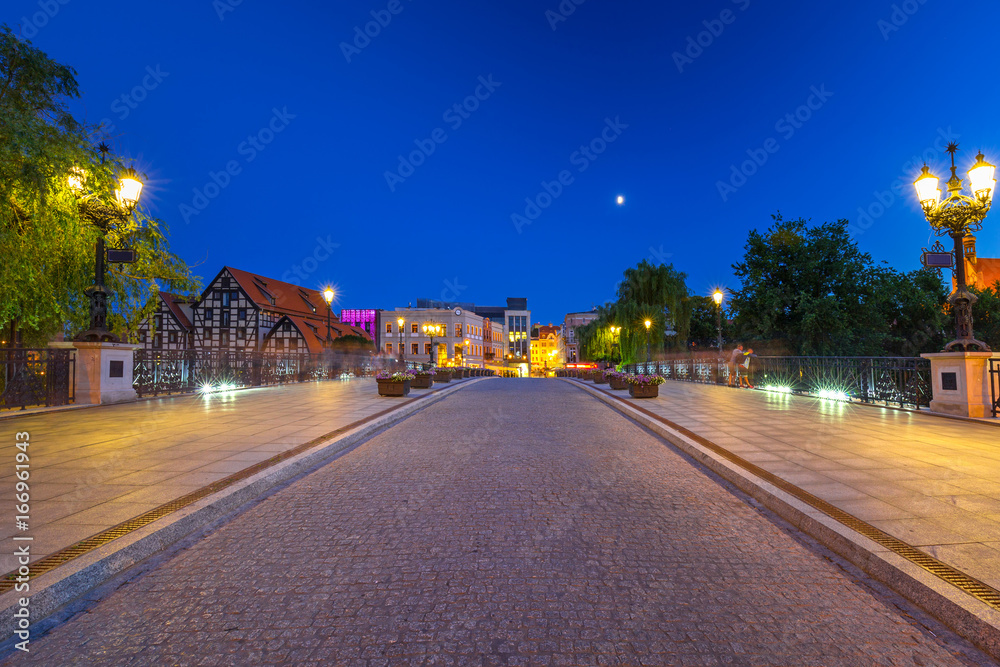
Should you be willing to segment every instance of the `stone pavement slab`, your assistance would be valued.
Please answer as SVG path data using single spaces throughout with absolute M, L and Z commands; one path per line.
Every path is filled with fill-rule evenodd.
M 650 411 L 705 438 L 785 480 L 995 588 L 1000 588 L 1000 427 L 976 420 L 955 420 L 922 413 L 848 403 L 832 400 L 667 380 L 656 399 L 628 399 L 629 403 Z M 610 391 L 627 400 L 627 391 Z
M 347 381 L 312 382 L 204 395 L 184 395 L 80 410 L 48 411 L 0 421 L 0 442 L 7 443 L 7 455 L 0 470 L 0 497 L 13 499 L 15 490 L 14 433 L 24 431 L 30 434 L 30 471 L 32 562 L 140 514 L 330 432 L 393 406 L 399 399 L 379 398 L 373 379 L 354 379 Z M 11 509 L 0 524 L 0 540 L 10 546 L 17 531 Z M 0 576 L 18 567 L 13 547 L 0 552 Z M 434 390 L 412 390 L 410 397 L 420 396 Z
M 7 664 L 74 665 L 258 664 L 403 665 L 987 665 L 987 659 L 949 631 L 758 508 L 646 430 L 569 384 L 547 380 L 499 380 L 473 385 L 429 407 L 283 489 L 33 643 L 30 654 L 14 655 Z

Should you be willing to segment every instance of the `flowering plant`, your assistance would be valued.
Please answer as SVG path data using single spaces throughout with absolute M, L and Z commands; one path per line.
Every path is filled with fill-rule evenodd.
M 436 372 L 434 368 L 423 370 L 413 369 L 406 371 L 415 375 L 426 376 L 428 375 L 431 376 L 435 375 Z
M 604 378 L 609 379 L 613 377 L 616 378 L 621 378 L 625 376 L 625 373 L 620 372 L 612 368 L 604 370 Z
M 398 382 L 400 383 L 413 380 L 415 376 L 408 372 L 399 371 L 391 373 L 388 371 L 381 371 L 376 374 L 376 380 L 387 380 L 393 382 Z
M 624 378 L 627 383 L 638 385 L 659 385 L 665 383 L 665 379 L 662 375 L 630 374 L 625 374 Z

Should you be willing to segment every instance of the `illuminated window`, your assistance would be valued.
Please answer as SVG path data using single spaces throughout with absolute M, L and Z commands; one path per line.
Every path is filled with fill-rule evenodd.
M 411 326 L 411 333 L 416 334 L 418 333 L 418 324 L 416 323 L 412 323 Z
M 386 323 L 386 331 L 385 331 L 387 334 L 391 334 L 392 332 L 392 328 L 391 323 Z
M 431 352 L 431 344 L 429 343 L 425 343 L 424 346 L 424 354 L 428 354 L 428 356 Z
M 392 354 L 393 348 L 393 344 L 391 343 L 386 343 L 385 348 L 386 353 L 388 354 Z
M 461 338 L 462 336 L 462 324 L 460 323 L 456 323 L 455 326 L 455 337 Z
M 417 343 L 412 343 L 411 346 L 411 354 L 415 355 L 419 353 L 419 344 Z

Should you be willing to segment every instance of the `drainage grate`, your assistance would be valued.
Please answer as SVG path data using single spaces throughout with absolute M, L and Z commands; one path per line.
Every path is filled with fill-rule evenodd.
M 644 408 L 631 403 L 606 391 L 597 389 L 608 396 L 616 399 L 651 418 L 666 425 L 733 463 L 824 513 L 849 528 L 906 559 L 995 609 L 1000 611 L 1000 591 L 974 578 L 859 519 L 847 513 L 826 501 L 794 485 L 697 434 Z
M 394 411 L 405 405 L 443 390 L 439 389 L 422 396 L 409 399 L 392 407 L 342 427 L 281 453 L 195 491 L 162 505 L 132 519 L 128 520 L 39 560 L 31 563 L 29 579 L 33 579 L 67 562 L 128 534 L 193 503 L 258 473 L 283 461 L 298 455 L 321 443 Z M 19 576 L 16 570 L 5 575 L 0 581 L 0 595 L 13 589 Z

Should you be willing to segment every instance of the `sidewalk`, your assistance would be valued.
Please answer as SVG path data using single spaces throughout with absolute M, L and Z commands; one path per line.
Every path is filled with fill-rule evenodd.
M 184 395 L 82 410 L 50 411 L 0 421 L 0 441 L 8 446 L 7 466 L 0 471 L 0 496 L 11 502 L 0 525 L 0 539 L 10 546 L 16 533 L 13 514 L 15 487 L 14 432 L 30 433 L 30 529 L 32 562 L 109 528 L 331 432 L 401 404 L 407 401 L 378 397 L 373 379 L 352 379 L 243 390 L 226 394 Z M 17 568 L 13 546 L 0 552 L 0 576 Z M 409 398 L 418 398 L 448 385 L 437 385 L 431 390 L 412 390 Z
M 610 391 L 607 385 L 593 385 L 690 431 L 894 537 L 995 588 L 1000 589 L 1000 428 L 992 424 L 822 399 L 669 380 L 660 386 L 658 399 L 628 399 L 627 391 Z

